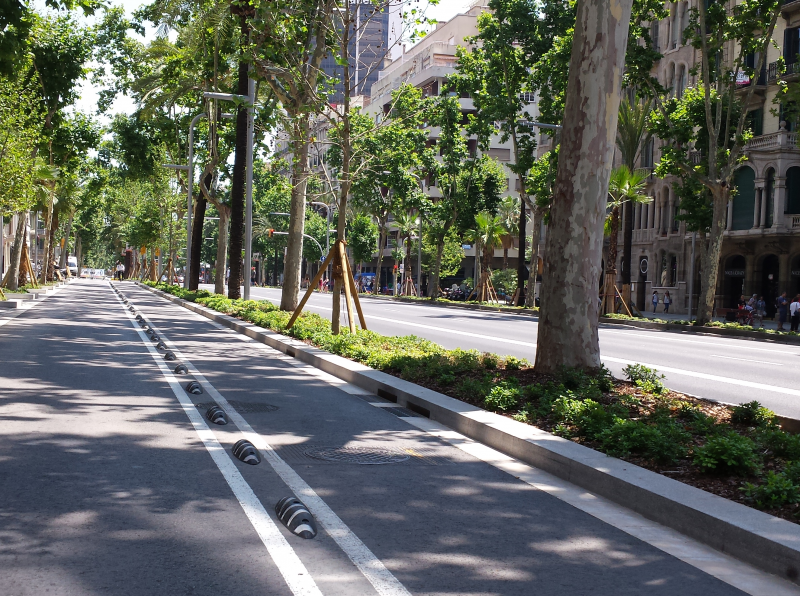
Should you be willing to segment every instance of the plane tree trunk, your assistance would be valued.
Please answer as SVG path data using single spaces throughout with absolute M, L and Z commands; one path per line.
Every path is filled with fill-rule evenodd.
M 598 337 L 598 292 L 603 240 L 603 227 L 609 181 L 614 151 L 621 83 L 631 11 L 631 0 L 579 0 L 571 56 L 559 161 L 546 243 L 548 258 L 544 269 L 535 368 L 538 372 L 554 374 L 565 366 L 589 370 L 599 368 L 601 364 Z

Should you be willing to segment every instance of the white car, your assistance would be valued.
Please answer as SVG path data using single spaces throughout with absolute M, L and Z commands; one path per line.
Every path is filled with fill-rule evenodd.
M 68 261 L 67 266 L 69 269 L 71 275 L 77 277 L 78 273 L 78 266 L 77 257 L 73 256 L 68 256 Z

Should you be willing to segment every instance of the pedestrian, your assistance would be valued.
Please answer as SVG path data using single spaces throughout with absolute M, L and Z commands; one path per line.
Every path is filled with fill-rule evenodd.
M 783 326 L 786 322 L 788 313 L 788 302 L 786 298 L 786 294 L 785 290 L 776 300 L 775 303 L 778 313 L 778 323 L 777 330 L 782 331 L 784 330 Z
M 760 323 L 760 327 L 763 328 L 763 320 L 766 315 L 766 304 L 763 298 L 763 296 L 759 296 L 755 304 L 755 311 Z
M 123 264 L 119 261 L 117 261 L 115 269 L 115 278 L 120 281 L 122 281 L 124 276 L 124 270 L 125 268 Z
M 654 291 L 652 297 L 653 313 L 655 313 L 659 302 L 659 296 L 657 291 Z
M 665 294 L 663 301 L 664 305 L 664 313 L 668 313 L 669 311 L 669 307 L 671 304 L 671 299 L 669 291 L 666 291 Z
M 794 298 L 790 305 L 790 309 L 791 321 L 790 331 L 794 332 L 798 332 L 800 325 L 800 293 L 794 297 Z

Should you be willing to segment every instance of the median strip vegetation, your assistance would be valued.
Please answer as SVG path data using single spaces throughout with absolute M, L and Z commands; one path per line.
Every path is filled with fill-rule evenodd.
M 325 350 L 480 407 L 532 424 L 549 432 L 721 496 L 759 509 L 800 524 L 800 436 L 782 431 L 773 413 L 755 402 L 732 407 L 687 396 L 665 388 L 662 375 L 640 364 L 625 367 L 626 380 L 614 379 L 605 368 L 593 374 L 567 369 L 554 376 L 537 375 L 526 360 L 470 350 L 450 350 L 417 336 L 388 337 L 369 331 L 332 335 L 329 321 L 313 313 L 303 314 L 290 330 L 286 328 L 290 315 L 268 301 L 234 300 L 202 290 L 190 292 L 176 286 L 147 282 L 152 287 L 277 332 L 302 340 Z
M 796 332 L 792 331 L 780 331 L 773 329 L 760 328 L 733 322 L 711 321 L 702 326 L 704 327 L 722 329 L 727 329 L 749 331 L 765 334 L 795 336 L 800 335 Z M 688 326 L 695 326 L 696 321 L 690 321 L 683 319 L 679 319 L 669 320 L 658 318 L 637 317 L 616 313 L 610 313 L 603 316 L 604 318 L 629 321 Z

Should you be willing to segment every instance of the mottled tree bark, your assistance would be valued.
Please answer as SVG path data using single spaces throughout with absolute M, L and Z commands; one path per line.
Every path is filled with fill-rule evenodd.
M 535 369 L 540 373 L 557 373 L 563 366 L 595 370 L 601 365 L 598 338 L 598 291 L 602 252 L 604 218 L 615 143 L 620 93 L 632 0 L 579 0 L 571 57 L 559 161 L 546 243 L 547 259 L 544 269 Z
M 299 303 L 301 276 L 303 240 L 306 206 L 306 191 L 308 176 L 309 133 L 307 117 L 301 117 L 295 120 L 293 133 L 294 137 L 292 144 L 293 148 L 291 201 L 286 253 L 284 265 L 284 280 L 281 296 L 281 310 L 294 311 Z
M 710 240 L 706 249 L 702 251 L 701 266 L 701 284 L 695 325 L 703 325 L 708 322 L 712 321 L 719 271 L 719 265 L 724 232 L 726 224 L 726 210 L 730 196 L 729 189 L 720 185 L 712 190 L 713 204 L 712 226 L 709 234 Z
M 27 223 L 29 216 L 29 210 L 18 214 L 18 219 L 16 228 L 14 241 L 12 247 L 9 269 L 6 276 L 7 286 L 12 292 L 18 290 L 18 278 L 19 274 L 23 243 L 25 239 L 27 230 Z

